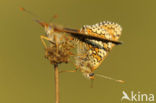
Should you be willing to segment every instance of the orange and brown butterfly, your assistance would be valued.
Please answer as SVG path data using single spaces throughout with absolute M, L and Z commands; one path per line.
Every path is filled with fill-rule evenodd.
M 78 45 L 77 50 L 78 54 L 87 54 L 83 56 L 77 56 L 76 63 L 77 67 L 80 69 L 84 76 L 90 79 L 94 79 L 94 70 L 96 70 L 100 65 L 106 57 L 108 54 L 108 52 L 112 50 L 112 48 L 115 44 L 113 42 L 109 42 L 112 41 L 118 41 L 120 36 L 121 36 L 122 29 L 120 25 L 116 23 L 114 23 L 107 21 L 108 22 L 103 21 L 105 22 L 101 22 L 94 25 L 84 25 L 80 32 L 85 34 L 88 35 L 94 36 L 106 39 L 110 41 L 104 42 L 95 40 L 85 39 L 85 41 L 93 45 L 89 45 L 83 42 L 79 43 L 79 47 Z M 118 82 L 123 83 L 123 81 L 121 80 L 117 80 L 103 75 L 97 74 L 97 76 L 100 76 L 109 79 L 114 80 Z

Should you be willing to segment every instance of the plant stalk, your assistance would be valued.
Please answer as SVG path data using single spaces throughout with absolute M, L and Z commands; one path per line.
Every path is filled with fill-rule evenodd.
M 58 64 L 54 64 L 54 73 L 55 79 L 54 77 L 55 81 L 55 97 L 56 103 L 60 103 L 59 92 L 59 77 Z

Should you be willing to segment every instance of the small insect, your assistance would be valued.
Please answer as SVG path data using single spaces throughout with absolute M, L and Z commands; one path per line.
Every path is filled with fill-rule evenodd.
M 49 57 L 49 53 L 51 54 L 52 53 L 54 49 L 50 48 L 47 47 L 47 46 L 44 40 L 46 40 L 50 42 L 51 44 L 55 44 L 57 48 L 54 48 L 58 50 L 59 44 L 64 45 L 65 43 L 69 44 L 70 43 L 74 45 L 72 46 L 77 46 L 76 68 L 76 70 L 72 71 L 60 71 L 63 72 L 74 72 L 80 69 L 80 70 L 84 75 L 86 77 L 90 79 L 94 79 L 94 70 L 96 70 L 102 62 L 114 45 L 118 45 L 123 43 L 117 40 L 119 39 L 122 30 L 119 24 L 108 22 L 104 22 L 98 23 L 94 25 L 84 25 L 82 29 L 80 30 L 68 28 L 65 28 L 59 25 L 44 23 L 46 22 L 42 22 L 39 20 L 34 20 L 38 23 L 43 27 L 44 27 L 46 34 L 40 36 L 42 42 L 46 50 L 48 48 L 48 50 L 47 54 Z M 20 8 L 21 10 L 26 12 L 36 17 L 36 15 L 35 15 L 29 11 L 23 8 Z M 112 79 L 112 78 L 97 74 L 97 76 L 100 76 L 108 79 Z M 59 59 L 56 59 L 52 61 L 55 62 Z M 55 55 L 51 55 L 50 59 L 53 59 L 51 58 Z M 64 61 L 67 62 L 68 60 Z M 68 54 L 73 54 L 71 53 L 70 53 Z M 59 60 L 61 57 L 60 55 L 60 57 Z

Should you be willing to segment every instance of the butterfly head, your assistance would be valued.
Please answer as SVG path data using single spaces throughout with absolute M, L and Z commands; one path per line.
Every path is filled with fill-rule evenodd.
M 84 72 L 83 70 L 83 76 L 88 79 L 93 80 L 95 79 L 95 74 L 92 72 Z M 82 71 L 81 70 L 81 72 L 82 72 Z
M 94 73 L 88 73 L 88 78 L 92 80 L 95 78 L 94 75 Z
M 49 26 L 47 23 L 43 22 L 42 22 L 39 20 L 34 20 L 43 27 L 45 28 Z
M 51 27 L 53 26 L 44 22 L 42 22 L 38 20 L 35 21 L 40 24 L 45 30 L 46 34 L 49 35 L 53 33 L 54 31 L 53 27 Z

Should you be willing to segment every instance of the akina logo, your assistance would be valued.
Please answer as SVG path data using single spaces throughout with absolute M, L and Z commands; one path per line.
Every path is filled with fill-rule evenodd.
M 155 98 L 154 99 L 154 94 L 150 93 L 146 94 L 148 93 L 141 93 L 140 91 L 136 92 L 132 91 L 129 93 L 124 92 L 126 91 L 122 91 L 123 97 L 122 95 L 121 101 L 127 101 L 125 100 L 132 101 L 137 101 L 135 102 L 139 101 L 137 102 L 142 101 L 143 102 L 144 101 L 149 102 L 147 103 L 152 102 L 153 102 Z

